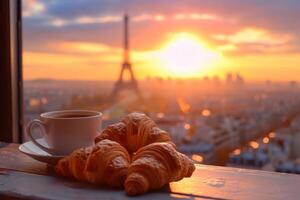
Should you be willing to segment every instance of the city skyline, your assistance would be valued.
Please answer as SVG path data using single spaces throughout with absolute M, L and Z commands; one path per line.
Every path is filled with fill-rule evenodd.
M 149 76 L 154 76 L 182 78 L 200 78 L 204 76 L 223 75 L 228 72 L 238 72 L 248 80 L 264 80 L 268 79 L 277 81 L 300 80 L 300 40 L 296 37 L 300 30 L 295 19 L 300 15 L 297 11 L 300 7 L 300 3 L 292 0 L 283 2 L 279 1 L 267 2 L 244 1 L 240 2 L 235 1 L 229 2 L 221 1 L 217 2 L 195 1 L 177 1 L 171 4 L 167 1 L 121 1 L 92 1 L 88 4 L 77 0 L 68 3 L 54 0 L 49 1 L 25 0 L 23 4 L 24 52 L 24 80 L 45 78 L 71 80 L 117 80 L 122 60 L 122 17 L 126 11 L 130 16 L 132 64 L 138 79 L 143 79 Z

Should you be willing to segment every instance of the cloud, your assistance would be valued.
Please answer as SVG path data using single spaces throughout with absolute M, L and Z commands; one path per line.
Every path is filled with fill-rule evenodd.
M 193 13 L 189 14 L 183 13 L 179 13 L 177 14 L 176 14 L 172 17 L 176 20 L 206 20 L 219 21 L 223 21 L 223 19 L 219 16 L 215 15 L 217 14 L 207 13 Z
M 22 13 L 24 17 L 33 17 L 40 14 L 45 12 L 45 5 L 41 2 L 37 0 L 23 0 L 23 4 L 22 2 L 23 8 Z
M 289 34 L 277 34 L 271 33 L 266 30 L 255 28 L 244 28 L 234 33 L 226 35 L 222 34 L 219 34 L 212 36 L 217 40 L 224 42 L 225 44 L 219 46 L 218 49 L 225 52 L 234 52 L 239 54 L 256 53 L 269 53 L 288 52 L 292 50 L 292 46 L 291 41 L 292 43 L 293 37 Z
M 166 21 L 189 20 L 202 20 L 217 21 L 221 21 L 234 22 L 234 20 L 233 19 L 227 20 L 223 19 L 215 14 L 203 13 L 181 14 L 183 13 L 172 15 L 154 14 L 150 14 L 146 13 L 148 14 L 135 15 L 131 16 L 132 23 L 133 22 L 141 22 L 150 21 L 157 22 Z M 48 18 L 48 22 L 46 21 L 49 25 L 61 27 L 61 26 L 80 25 L 103 24 L 119 22 L 121 22 L 123 18 L 123 15 L 112 15 L 94 16 L 90 16 L 84 15 L 86 16 L 80 16 L 73 19 L 67 19 L 52 17 L 54 18 Z
M 223 52 L 227 52 L 230 51 L 228 52 L 235 51 L 238 49 L 236 45 L 232 44 L 224 44 L 226 45 L 221 45 L 217 47 L 218 50 Z
M 42 78 L 53 77 L 51 78 L 59 79 L 102 80 L 114 80 L 118 76 L 123 57 L 123 49 L 100 43 L 72 42 L 66 42 L 62 41 L 60 42 L 52 42 L 45 45 L 47 48 L 47 52 L 33 51 L 24 51 L 23 58 L 24 56 L 24 77 L 27 79 L 32 79 L 37 77 Z M 155 51 L 135 51 L 131 51 L 131 57 L 133 61 L 133 66 L 137 65 L 138 67 L 134 72 L 140 77 L 144 77 L 150 74 L 156 75 L 157 71 L 163 72 L 163 69 L 158 68 L 160 67 L 156 62 L 159 53 Z
M 223 35 L 221 34 L 213 36 L 218 40 L 221 40 L 229 42 L 235 44 L 252 44 L 250 43 L 265 45 L 278 45 L 285 44 L 290 41 L 292 37 L 290 35 L 286 34 L 272 34 L 265 30 L 253 28 L 245 28 L 231 35 Z
M 292 0 L 281 1 L 281 0 L 268 1 L 242 0 L 244 1 L 232 0 L 209 1 L 199 0 L 172 0 L 171 4 L 169 0 L 133 0 L 129 1 L 119 0 L 89 0 L 89 4 L 82 0 L 63 1 L 59 0 L 25 0 L 24 4 L 24 32 L 26 48 L 38 48 L 38 45 L 42 51 L 44 46 L 38 44 L 34 41 L 26 42 L 27 38 L 34 36 L 35 40 L 39 40 L 39 44 L 43 44 L 43 41 L 56 39 L 70 41 L 97 42 L 118 46 L 122 44 L 121 40 L 122 36 L 122 26 L 120 23 L 125 12 L 130 14 L 132 25 L 131 33 L 135 36 L 130 38 L 136 47 L 142 49 L 153 48 L 163 41 L 168 33 L 172 32 L 189 31 L 198 35 L 213 46 L 227 52 L 235 52 L 239 51 L 244 54 L 251 52 L 255 49 L 269 49 L 277 47 L 279 52 L 288 50 L 300 52 L 300 39 L 296 37 L 300 32 L 300 27 L 297 20 L 300 16 L 300 1 Z M 142 42 L 146 36 L 148 38 L 147 42 Z
M 67 25 L 69 23 L 67 21 L 62 19 L 57 18 L 55 19 L 51 19 L 50 22 L 51 25 L 56 26 L 58 27 Z
M 122 16 L 116 16 L 108 15 L 106 16 L 100 16 L 96 17 L 86 16 L 79 17 L 75 19 L 75 23 L 82 24 L 86 24 L 101 23 L 105 23 L 118 22 L 122 20 Z
M 107 61 L 118 61 L 122 60 L 123 53 L 123 49 L 121 48 L 115 47 L 105 44 L 101 43 L 79 42 L 67 42 L 61 41 L 63 42 L 50 43 L 46 46 L 54 52 L 52 53 L 59 53 L 71 55 L 75 55 L 79 54 L 83 56 L 83 57 L 94 56 L 99 56 L 96 60 Z M 149 51 L 133 50 L 132 49 L 131 54 L 135 61 L 143 61 L 149 59 L 154 57 L 152 56 L 158 56 L 158 50 Z
M 234 20 L 233 19 L 227 20 L 225 20 L 215 14 L 209 13 L 180 13 L 167 15 L 161 14 L 154 14 L 146 13 L 148 14 L 144 14 L 132 16 L 132 20 L 133 22 L 152 21 L 162 21 L 169 20 L 169 21 L 173 20 L 177 21 L 178 20 L 200 20 L 219 21 L 227 21 L 234 22 Z
M 113 16 L 107 15 L 109 16 L 93 16 L 95 17 L 87 16 L 81 16 L 74 19 L 67 19 L 57 18 L 49 19 L 49 22 L 45 22 L 49 24 L 49 25 L 61 27 L 61 26 L 78 25 L 82 25 L 99 24 L 103 24 L 110 23 L 119 22 L 122 20 L 122 16 Z
M 109 46 L 104 44 L 83 42 L 62 42 L 54 45 L 50 45 L 54 48 L 54 46 L 59 48 L 60 50 L 64 51 L 86 53 L 101 53 L 110 52 L 114 50 L 114 51 L 116 50 Z

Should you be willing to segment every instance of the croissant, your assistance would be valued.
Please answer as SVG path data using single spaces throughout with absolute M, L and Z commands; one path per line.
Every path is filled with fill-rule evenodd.
M 121 122 L 108 126 L 100 135 L 95 138 L 95 143 L 96 143 L 104 139 L 109 139 L 115 141 L 119 143 L 124 147 L 132 154 L 140 148 L 149 144 L 156 142 L 171 142 L 171 138 L 167 132 L 157 127 L 157 126 L 153 120 L 144 114 L 137 112 L 133 112 L 126 116 Z
M 95 145 L 96 144 L 101 141 L 105 139 L 108 139 L 117 142 L 125 148 L 127 149 L 126 132 L 126 125 L 122 122 L 118 122 L 120 123 L 117 123 L 107 126 L 107 128 L 103 130 L 101 134 L 96 137 L 94 141 L 95 141 Z
M 116 142 L 109 140 L 102 140 L 94 146 L 83 148 L 76 150 L 68 156 L 60 160 L 56 166 L 55 171 L 59 174 L 66 177 L 71 177 L 81 181 L 92 183 L 98 185 L 106 185 L 112 187 L 122 187 L 125 180 L 128 172 L 128 168 L 130 161 L 130 157 L 126 149 Z
M 127 194 L 132 196 L 144 193 L 150 190 L 153 190 L 161 188 L 168 183 L 174 181 L 180 180 L 185 177 L 190 177 L 195 169 L 193 162 L 186 156 L 176 151 L 173 145 L 169 143 L 161 142 L 163 143 L 153 143 L 143 147 L 144 148 L 139 149 L 133 157 L 131 165 L 129 166 L 128 173 L 125 183 L 125 189 Z

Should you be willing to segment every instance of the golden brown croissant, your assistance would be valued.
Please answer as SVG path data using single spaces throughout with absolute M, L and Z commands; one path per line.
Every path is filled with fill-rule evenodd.
M 125 117 L 121 122 L 108 126 L 100 135 L 95 138 L 95 143 L 96 143 L 104 139 L 109 139 L 115 141 L 119 143 L 129 151 L 129 153 L 133 153 L 143 146 L 156 142 L 167 142 L 172 141 L 168 133 L 158 128 L 154 121 L 143 113 L 133 112 Z
M 144 193 L 150 190 L 153 190 L 161 188 L 168 183 L 174 181 L 180 180 L 185 177 L 190 177 L 195 169 L 193 162 L 186 156 L 176 151 L 173 145 L 169 143 L 161 142 L 163 143 L 153 143 L 143 147 L 144 148 L 139 149 L 133 157 L 131 165 L 129 166 L 128 173 L 125 183 L 125 189 L 128 195 L 136 195 Z
M 105 139 L 108 139 L 117 142 L 123 146 L 125 148 L 127 148 L 126 135 L 126 126 L 123 122 L 119 122 L 108 126 L 102 131 L 102 133 L 95 138 L 95 144 L 96 144 L 101 141 Z
M 99 185 L 107 185 L 111 187 L 122 187 L 128 171 L 128 167 L 130 162 L 130 157 L 126 149 L 116 142 L 109 140 L 102 140 L 94 146 L 83 148 L 76 150 L 68 156 L 64 158 L 59 161 L 55 168 L 56 172 L 61 175 L 67 177 L 72 177 L 78 180 L 88 182 Z

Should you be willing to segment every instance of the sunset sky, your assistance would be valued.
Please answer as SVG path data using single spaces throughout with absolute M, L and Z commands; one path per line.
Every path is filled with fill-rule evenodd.
M 24 79 L 38 79 L 42 78 L 86 80 L 115 80 L 118 76 L 122 61 L 123 17 L 124 13 L 128 13 L 130 17 L 130 37 L 131 59 L 135 74 L 140 79 L 150 76 L 154 76 L 186 78 L 198 78 L 208 75 L 218 75 L 222 77 L 227 72 L 239 72 L 248 80 L 264 80 L 268 79 L 277 81 L 300 80 L 300 0 L 172 0 L 46 0 L 23 0 Z

